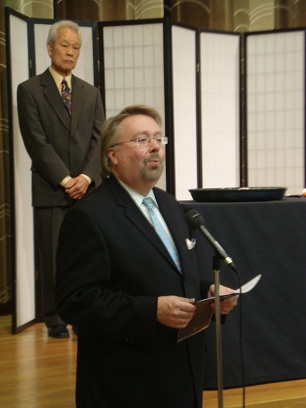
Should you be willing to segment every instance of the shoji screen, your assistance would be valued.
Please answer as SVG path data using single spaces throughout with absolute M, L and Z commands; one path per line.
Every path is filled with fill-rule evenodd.
M 35 282 L 33 216 L 33 211 L 31 205 L 31 176 L 30 171 L 31 165 L 31 161 L 24 147 L 19 128 L 17 110 L 17 97 L 16 92 L 18 84 L 27 79 L 29 75 L 28 34 L 27 32 L 28 28 L 27 22 L 11 14 L 8 18 L 9 42 L 10 58 L 7 64 L 10 66 L 11 82 L 10 86 L 11 94 L 11 129 L 12 127 L 11 147 L 14 181 L 12 188 L 14 197 L 14 204 L 12 210 L 14 217 L 14 258 L 13 262 L 15 287 L 14 289 L 15 303 L 15 307 L 13 319 L 13 331 L 15 332 L 17 328 L 35 319 Z
M 189 189 L 198 187 L 197 170 L 197 135 L 196 82 L 196 34 L 195 30 L 187 29 L 182 27 L 172 26 L 172 64 L 173 68 L 172 77 L 173 111 L 174 157 L 174 169 L 176 198 L 182 200 L 191 199 Z
M 287 194 L 299 194 L 305 186 L 305 37 L 305 31 L 292 31 L 290 32 L 266 33 L 247 36 L 247 121 L 248 185 L 253 186 L 280 186 L 287 187 Z
M 119 23 L 104 23 L 102 30 L 103 45 L 101 50 L 103 56 L 105 103 L 107 118 L 119 112 L 125 106 L 136 103 L 152 105 L 162 114 L 165 128 L 171 129 L 171 134 L 166 134 L 172 141 L 165 149 L 172 149 L 170 153 L 175 168 L 166 167 L 173 177 L 176 199 L 189 199 L 190 195 L 187 189 L 197 187 L 196 114 L 196 34 L 195 30 L 174 26 L 169 29 L 163 20 L 155 22 Z M 166 190 L 166 171 L 157 185 Z M 170 94 L 171 106 L 165 107 L 166 95 Z M 165 50 L 170 50 L 165 59 Z M 166 118 L 166 111 L 170 112 Z
M 146 23 L 144 24 L 128 24 L 104 26 L 102 31 L 103 43 L 102 53 L 103 57 L 104 75 L 105 107 L 107 118 L 116 114 L 126 106 L 134 104 L 146 104 L 155 107 L 162 116 L 164 124 L 165 122 L 164 81 L 164 60 L 163 56 L 164 50 L 163 23 Z M 166 189 L 166 171 L 157 185 Z
M 234 34 L 212 33 L 202 32 L 200 37 L 201 109 L 202 163 L 202 173 L 203 187 L 207 188 L 216 187 L 236 187 L 240 184 L 239 159 L 240 149 L 239 145 L 240 79 L 240 37 Z

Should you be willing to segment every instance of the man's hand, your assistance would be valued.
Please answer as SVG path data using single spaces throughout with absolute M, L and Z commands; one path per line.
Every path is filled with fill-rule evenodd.
M 157 321 L 162 324 L 172 328 L 180 329 L 185 328 L 194 315 L 196 308 L 195 304 L 194 306 L 195 299 L 191 299 L 174 296 L 162 296 L 158 298 L 157 309 Z
M 82 197 L 87 191 L 89 184 L 86 178 L 81 175 L 78 176 L 70 179 L 64 186 L 66 194 L 71 198 L 76 200 L 82 198 Z
M 238 301 L 239 295 L 237 295 L 220 300 L 220 312 L 222 315 L 226 315 L 237 305 Z M 226 287 L 222 285 L 219 285 L 220 293 L 220 295 L 223 295 L 228 294 L 234 292 L 234 290 L 230 288 Z M 215 295 L 215 285 L 211 285 L 208 293 L 208 297 L 214 297 Z M 214 301 L 211 305 L 212 310 L 215 310 L 215 304 Z

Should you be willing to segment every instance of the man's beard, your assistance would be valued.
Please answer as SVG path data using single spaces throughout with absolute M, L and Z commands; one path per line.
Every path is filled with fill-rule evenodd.
M 158 181 L 161 176 L 162 175 L 164 166 L 158 153 L 155 153 L 148 157 L 144 163 L 144 165 L 142 169 L 141 170 L 141 174 L 144 180 L 151 181 Z M 159 160 L 159 163 L 149 169 L 146 164 L 153 159 L 156 158 Z

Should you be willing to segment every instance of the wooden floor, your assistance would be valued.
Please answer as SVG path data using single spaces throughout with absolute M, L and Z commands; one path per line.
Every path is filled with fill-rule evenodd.
M 0 316 L 0 407 L 7 408 L 74 408 L 74 394 L 77 338 L 73 333 L 69 339 L 52 339 L 47 337 L 46 329 L 43 324 L 37 324 L 16 335 L 11 335 L 11 322 L 9 316 Z M 251 408 L 306 408 L 306 380 L 301 380 L 246 387 L 246 407 Z M 242 407 L 242 389 L 237 389 L 223 390 L 223 408 L 235 408 Z M 218 408 L 218 391 L 203 391 L 203 408 Z

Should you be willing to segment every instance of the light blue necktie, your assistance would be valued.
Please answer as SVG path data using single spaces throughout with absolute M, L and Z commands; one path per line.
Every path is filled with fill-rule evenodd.
M 178 270 L 181 271 L 181 267 L 179 257 L 175 246 L 158 217 L 155 206 L 153 202 L 152 198 L 148 197 L 143 199 L 143 203 L 146 207 L 148 209 L 149 215 L 155 230 L 164 244 L 176 265 Z

